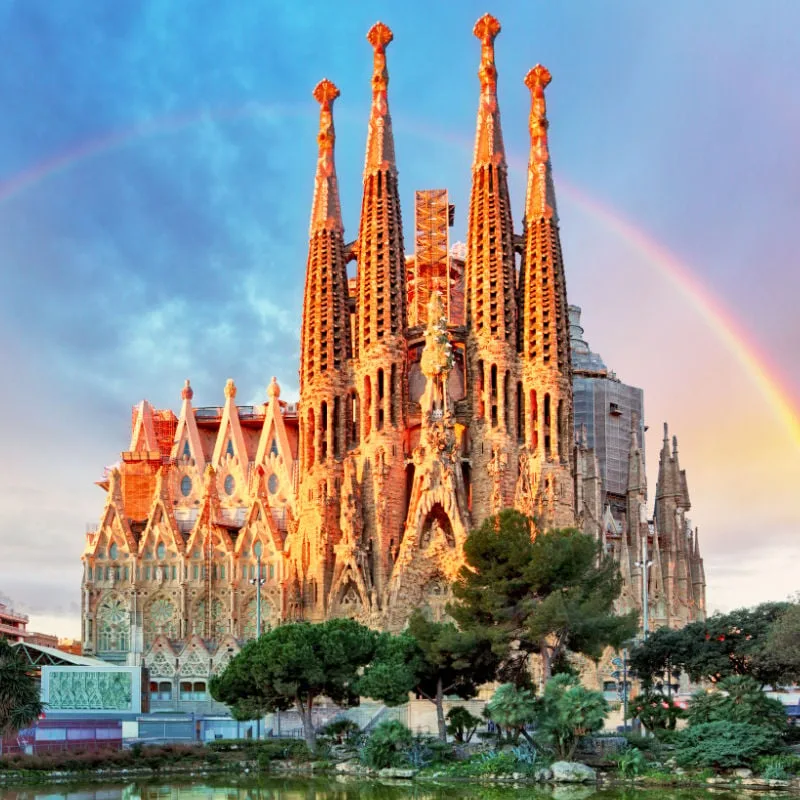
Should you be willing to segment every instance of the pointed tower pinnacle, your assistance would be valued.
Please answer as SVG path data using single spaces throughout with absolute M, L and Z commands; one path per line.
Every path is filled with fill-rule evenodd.
M 476 22 L 472 32 L 481 42 L 481 58 L 478 74 L 480 80 L 481 92 L 474 155 L 474 164 L 505 164 L 505 156 L 497 95 L 497 70 L 495 64 L 494 41 L 501 29 L 499 20 L 487 13 Z
M 497 96 L 497 71 L 494 58 L 494 40 L 500 31 L 500 22 L 487 13 L 477 21 L 472 32 L 481 42 L 481 59 L 478 73 L 481 91 L 478 109 L 467 239 L 466 276 L 468 322 L 477 335 L 500 341 L 513 342 L 515 337 L 515 296 L 516 274 L 513 241 L 513 226 L 507 180 L 507 170 Z
M 398 344 L 405 333 L 406 322 L 405 267 L 401 217 L 393 136 L 387 96 L 388 74 L 386 63 L 386 48 L 393 38 L 392 32 L 385 24 L 378 22 L 368 31 L 367 38 L 373 49 L 372 99 L 367 138 L 362 207 L 357 249 L 358 274 L 357 327 L 357 345 L 359 356 L 363 358 L 373 347 L 382 342 Z
M 531 145 L 527 181 L 525 219 L 534 219 L 542 217 L 557 219 L 556 202 L 548 144 L 548 133 L 549 123 L 546 116 L 546 103 L 544 90 L 552 80 L 551 72 L 541 65 L 537 65 L 528 72 L 525 78 L 525 85 L 529 88 L 531 95 L 531 107 L 529 122 Z
M 331 81 L 324 79 L 315 87 L 313 95 L 320 105 L 320 124 L 317 138 L 319 149 L 309 235 L 311 236 L 320 231 L 343 231 L 337 178 L 334 161 L 335 134 L 333 120 L 333 103 L 340 93 L 337 87 Z
M 347 283 L 343 229 L 334 156 L 335 138 L 332 109 L 340 90 L 326 78 L 315 87 L 313 95 L 320 105 L 320 121 L 318 137 L 318 155 L 310 227 L 301 342 L 301 391 L 318 377 L 340 369 L 351 353 L 350 330 L 347 309 Z
M 388 104 L 387 91 L 389 80 L 386 62 L 386 48 L 393 39 L 393 33 L 384 23 L 378 22 L 368 31 L 367 38 L 374 50 L 374 59 L 372 80 L 372 100 L 365 163 L 365 175 L 376 170 L 396 169 L 393 137 Z

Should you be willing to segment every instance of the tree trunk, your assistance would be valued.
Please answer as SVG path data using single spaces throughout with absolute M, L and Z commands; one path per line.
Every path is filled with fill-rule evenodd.
M 547 643 L 541 643 L 540 652 L 542 663 L 542 683 L 541 690 L 543 691 L 546 684 L 552 676 L 551 669 L 551 657 Z
M 309 696 L 306 706 L 299 696 L 295 698 L 295 705 L 301 718 L 303 729 L 305 742 L 311 754 L 316 753 L 316 736 L 313 723 L 312 711 L 313 705 L 313 697 Z
M 446 742 L 447 740 L 447 729 L 443 705 L 444 698 L 441 678 L 437 682 L 437 687 L 435 700 L 439 737 L 440 740 Z

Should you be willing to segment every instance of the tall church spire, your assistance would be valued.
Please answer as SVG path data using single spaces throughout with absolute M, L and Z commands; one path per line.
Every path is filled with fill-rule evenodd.
M 351 342 L 347 298 L 347 282 L 343 228 L 334 158 L 335 137 L 332 110 L 334 101 L 339 95 L 339 89 L 326 78 L 315 87 L 314 96 L 320 105 L 319 148 L 310 226 L 301 341 L 301 393 L 317 379 L 340 369 L 351 353 Z
M 548 127 L 544 92 L 552 77 L 545 66 L 537 65 L 526 74 L 525 83 L 531 94 L 529 125 L 531 138 L 524 223 L 525 239 L 523 262 L 519 280 L 519 347 L 525 388 L 533 410 L 525 440 L 534 451 L 542 444 L 538 432 L 543 432 L 544 459 L 567 462 L 572 448 L 572 384 L 568 312 L 565 280 L 548 144 Z M 543 418 L 536 420 L 536 408 L 543 410 Z
M 479 524 L 487 513 L 500 510 L 514 501 L 517 470 L 516 432 L 519 419 L 515 412 L 517 392 L 516 324 L 516 275 L 513 226 L 497 92 L 497 73 L 494 54 L 494 41 L 501 29 L 498 20 L 487 13 L 476 22 L 473 32 L 482 45 L 479 72 L 480 89 L 467 234 L 465 285 L 467 316 L 467 364 L 472 416 L 470 431 L 472 470 L 475 476 L 491 475 L 491 480 L 479 479 L 473 485 L 474 524 Z M 518 490 L 523 494 L 527 491 L 527 484 Z
M 367 38 L 373 48 L 372 102 L 368 127 L 361 220 L 357 246 L 358 278 L 357 323 L 357 346 L 359 355 L 363 357 L 375 346 L 388 339 L 403 337 L 406 325 L 405 268 L 401 217 L 391 120 L 387 98 L 388 75 L 385 50 L 394 37 L 389 27 L 378 21 L 368 32 Z
M 500 31 L 500 22 L 487 13 L 477 21 L 472 32 L 481 41 L 481 59 L 478 74 L 480 81 L 480 96 L 472 173 L 472 181 L 467 238 L 467 314 L 478 337 L 512 342 L 514 338 L 515 316 L 515 285 L 516 281 L 512 218 L 507 181 L 507 170 L 497 95 L 497 71 L 494 58 L 494 40 Z

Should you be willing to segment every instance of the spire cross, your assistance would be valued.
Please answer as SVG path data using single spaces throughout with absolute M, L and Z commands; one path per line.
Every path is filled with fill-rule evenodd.
M 501 30 L 500 22 L 494 17 L 487 13 L 476 22 L 472 32 L 481 42 L 481 61 L 478 73 L 482 89 L 492 93 L 496 90 L 497 78 L 497 70 L 495 65 L 494 48 L 494 40 Z

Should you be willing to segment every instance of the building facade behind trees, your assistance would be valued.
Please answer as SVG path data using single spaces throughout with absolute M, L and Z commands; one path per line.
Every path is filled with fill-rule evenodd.
M 703 614 L 705 588 L 697 538 L 687 532 L 688 491 L 674 451 L 664 450 L 654 518 L 649 520 L 641 439 L 632 439 L 619 515 L 606 510 L 604 476 L 585 436 L 575 436 L 570 327 L 545 105 L 549 71 L 537 65 L 524 78 L 532 99 L 528 122 L 531 142 L 522 225 L 513 225 L 493 48 L 500 24 L 487 14 L 474 25 L 480 48 L 477 122 L 466 243 L 451 248 L 448 238 L 453 209 L 443 189 L 417 194 L 414 255 L 405 252 L 388 88 L 387 49 L 393 33 L 379 22 L 367 34 L 374 59 L 360 223 L 354 242 L 345 237 L 335 162 L 334 104 L 340 90 L 326 79 L 314 89 L 320 117 L 302 321 L 299 403 L 286 403 L 274 377 L 264 405 L 236 405 L 236 385 L 229 379 L 220 406 L 197 407 L 187 380 L 179 413 L 142 402 L 133 409 L 131 444 L 99 483 L 107 495 L 99 525 L 88 534 L 83 556 L 83 642 L 85 651 L 109 660 L 145 662 L 157 687 L 201 684 L 258 631 L 287 620 L 349 616 L 375 627 L 398 631 L 417 606 L 440 619 L 462 560 L 467 531 L 506 506 L 536 517 L 538 528 L 576 526 L 596 536 L 619 559 L 625 582 L 622 607 L 637 606 L 641 593 L 634 564 L 644 535 L 656 556 L 650 577 L 655 619 L 678 625 Z

